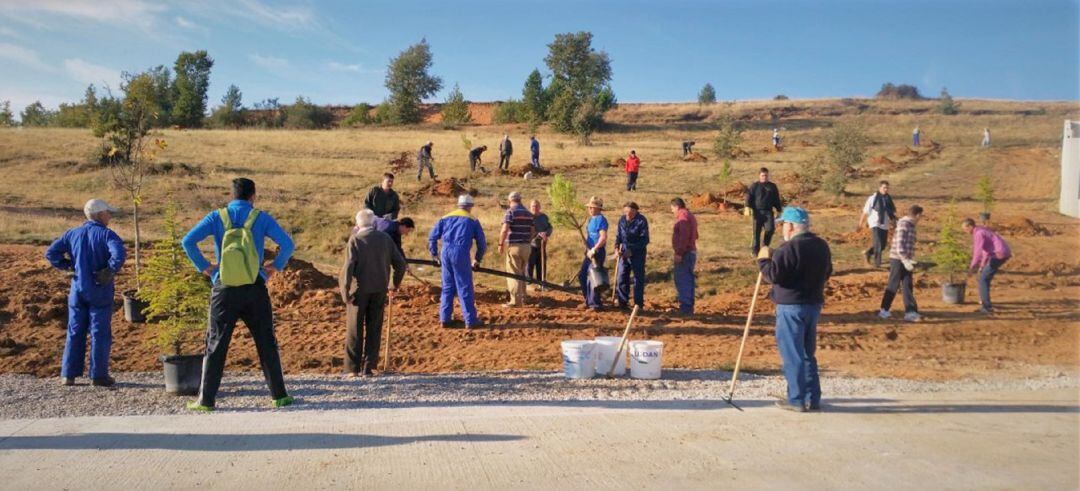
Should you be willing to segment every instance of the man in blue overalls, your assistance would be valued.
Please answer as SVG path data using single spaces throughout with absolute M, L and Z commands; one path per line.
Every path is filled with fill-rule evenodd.
M 470 329 L 484 325 L 478 317 L 473 296 L 474 290 L 472 278 L 473 269 L 478 268 L 487 247 L 484 233 L 480 223 L 471 213 L 474 203 L 473 196 L 463 195 L 458 198 L 458 209 L 442 217 L 433 228 L 429 236 L 429 251 L 436 263 L 441 264 L 442 274 L 442 283 L 440 313 L 440 322 L 444 328 L 452 328 L 453 301 L 456 294 L 460 303 L 466 327 Z M 478 245 L 474 260 L 469 260 L 473 241 Z M 443 247 L 440 256 L 438 243 L 441 239 Z
M 639 211 L 639 206 L 633 201 L 626 203 L 623 208 L 624 216 L 619 220 L 615 242 L 616 253 L 619 264 L 619 271 L 617 297 L 620 308 L 627 309 L 630 298 L 630 277 L 633 273 L 633 297 L 634 305 L 644 309 L 645 269 L 645 262 L 647 254 L 647 246 L 649 242 L 649 231 L 647 219 Z
M 45 257 L 55 268 L 74 272 L 68 300 L 68 327 L 61 372 L 62 383 L 67 386 L 74 385 L 75 378 L 83 375 L 87 332 L 91 338 L 89 373 L 93 386 L 110 387 L 116 382 L 109 374 L 109 358 L 112 340 L 111 325 L 115 292 L 114 275 L 120 271 L 125 259 L 124 245 L 120 237 L 108 227 L 112 214 L 119 211 L 99 199 L 91 199 L 83 206 L 87 221 L 80 226 L 69 230 L 48 248 Z

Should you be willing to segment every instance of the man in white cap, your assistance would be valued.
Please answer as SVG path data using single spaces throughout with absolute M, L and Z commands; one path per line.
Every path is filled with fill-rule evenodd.
M 534 215 L 523 206 L 521 194 L 514 190 L 508 195 L 509 206 L 503 220 L 498 247 L 500 254 L 505 254 L 506 260 L 505 264 L 507 272 L 519 276 L 526 276 L 529 259 L 532 252 L 531 241 L 534 231 Z M 507 283 L 510 296 L 509 302 L 503 306 L 511 308 L 523 306 L 526 292 L 526 282 L 514 279 L 508 279 Z
M 456 295 L 460 303 L 466 328 L 482 327 L 482 322 L 478 317 L 474 303 L 472 273 L 473 269 L 478 268 L 487 247 L 486 239 L 481 224 L 471 213 L 474 203 L 473 196 L 465 194 L 458 197 L 458 209 L 442 217 L 434 226 L 429 236 L 429 251 L 434 261 L 442 267 L 442 283 L 440 313 L 440 322 L 444 328 L 452 328 L 453 300 Z M 474 240 L 477 247 L 475 259 L 470 261 L 471 250 Z M 440 255 L 439 241 L 443 242 Z
M 83 375 L 87 332 L 91 339 L 89 374 L 93 386 L 110 387 L 116 382 L 109 374 L 109 358 L 112 340 L 111 325 L 115 291 L 114 276 L 120 271 L 125 259 L 125 250 L 121 238 L 108 227 L 112 214 L 119 211 L 100 199 L 91 199 L 84 205 L 85 223 L 66 232 L 48 248 L 45 257 L 57 269 L 74 272 L 68 299 L 68 327 L 61 371 L 62 383 L 67 386 L 74 385 L 75 378 Z

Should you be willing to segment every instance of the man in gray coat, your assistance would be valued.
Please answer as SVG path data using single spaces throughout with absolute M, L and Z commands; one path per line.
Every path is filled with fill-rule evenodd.
M 347 256 L 340 275 L 339 284 L 343 300 L 347 307 L 346 369 L 349 376 L 371 376 L 378 362 L 384 309 L 393 291 L 397 290 L 405 274 L 406 262 L 388 234 L 374 230 L 375 214 L 366 208 L 356 215 L 357 232 L 351 235 L 347 248 Z M 390 271 L 392 265 L 393 269 L 392 287 L 390 285 Z

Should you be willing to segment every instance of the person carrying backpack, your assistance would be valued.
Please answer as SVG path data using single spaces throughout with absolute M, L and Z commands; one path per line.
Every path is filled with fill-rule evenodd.
M 271 394 L 273 407 L 284 407 L 293 403 L 293 398 L 287 394 L 273 324 L 273 313 L 266 282 L 272 275 L 285 267 L 294 250 L 293 240 L 269 214 L 253 208 L 256 192 L 255 183 L 249 179 L 237 178 L 232 181 L 233 199 L 226 207 L 211 212 L 186 234 L 181 243 L 194 266 L 211 280 L 213 285 L 209 302 L 209 322 L 199 399 L 186 405 L 189 410 L 213 411 L 233 331 L 238 320 L 243 320 L 253 338 L 263 372 Z M 198 243 L 213 235 L 217 264 L 211 264 L 199 250 Z M 278 244 L 279 250 L 273 262 L 263 266 L 264 244 L 266 237 Z

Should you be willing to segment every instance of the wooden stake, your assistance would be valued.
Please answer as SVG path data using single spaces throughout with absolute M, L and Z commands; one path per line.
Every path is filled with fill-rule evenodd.
M 639 310 L 639 306 L 635 305 L 631 313 L 629 318 L 614 359 L 612 364 L 606 375 L 607 378 L 613 378 L 616 367 L 626 345 L 628 336 L 634 320 Z
M 728 393 L 726 398 L 726 402 L 731 403 L 738 376 L 743 353 L 750 326 L 751 325 L 762 280 L 763 274 L 759 272 L 753 294 L 752 299 L 747 318 L 731 380 Z

